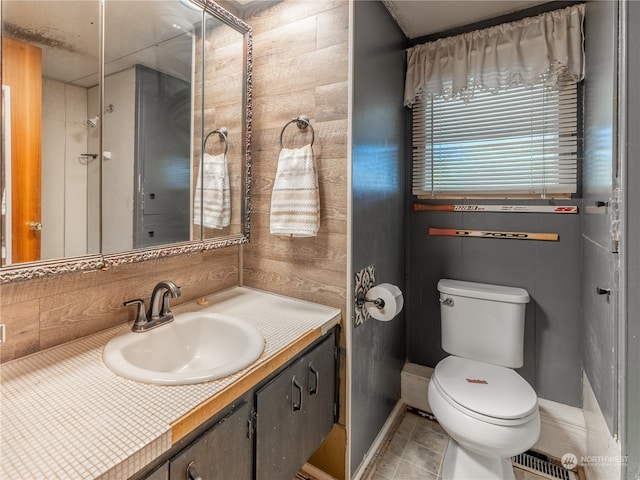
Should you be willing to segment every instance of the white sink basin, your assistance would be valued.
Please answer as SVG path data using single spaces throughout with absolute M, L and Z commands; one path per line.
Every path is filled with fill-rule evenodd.
M 106 345 L 103 351 L 103 359 L 108 368 L 119 376 L 145 383 L 176 385 L 200 383 L 228 376 L 246 367 L 259 358 L 264 349 L 264 339 L 257 329 L 246 322 L 227 316 L 214 313 L 193 312 L 176 315 L 173 321 L 148 331 L 139 333 L 130 332 L 113 338 Z

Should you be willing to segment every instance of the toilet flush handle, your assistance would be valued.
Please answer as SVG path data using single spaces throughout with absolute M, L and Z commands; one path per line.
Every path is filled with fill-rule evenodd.
M 454 304 L 453 298 L 449 297 L 445 297 L 447 298 L 439 298 L 439 302 L 443 305 L 449 306 L 453 306 Z

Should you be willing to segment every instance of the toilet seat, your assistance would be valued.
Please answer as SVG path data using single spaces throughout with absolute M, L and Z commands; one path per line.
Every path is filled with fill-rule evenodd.
M 458 410 L 474 418 L 490 423 L 501 425 L 519 425 L 529 421 L 537 415 L 538 406 L 536 393 L 530 385 L 512 369 L 458 357 L 452 355 L 439 362 L 436 367 L 431 379 L 445 400 Z

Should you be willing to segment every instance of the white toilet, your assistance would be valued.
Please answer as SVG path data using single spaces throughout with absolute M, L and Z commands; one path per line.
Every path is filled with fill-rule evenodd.
M 445 279 L 441 279 L 438 284 L 441 305 L 442 347 L 450 355 L 437 364 L 428 386 L 428 400 L 434 415 L 451 438 L 447 446 L 443 462 L 442 480 L 482 480 L 486 479 L 515 480 L 510 458 L 527 450 L 536 443 L 541 428 L 536 392 L 514 369 L 523 366 L 525 308 L 530 296 L 525 289 Z

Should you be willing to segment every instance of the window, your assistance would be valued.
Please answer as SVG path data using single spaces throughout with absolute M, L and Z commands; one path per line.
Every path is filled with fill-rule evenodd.
M 551 89 L 540 83 L 530 88 L 524 87 L 511 88 L 500 92 L 476 91 L 471 99 L 434 97 L 417 100 L 413 107 L 413 194 L 422 198 L 455 197 L 569 197 L 577 188 L 578 130 L 578 91 L 576 80 L 563 80 L 559 89 Z

